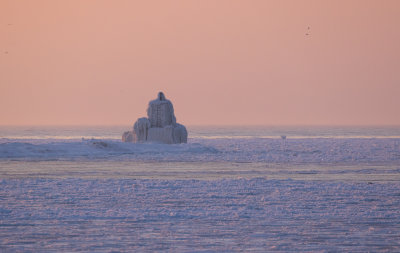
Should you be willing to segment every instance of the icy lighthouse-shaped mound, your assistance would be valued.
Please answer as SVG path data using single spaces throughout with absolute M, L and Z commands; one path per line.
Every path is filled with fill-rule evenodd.
M 174 111 L 172 103 L 168 100 L 167 100 L 162 92 L 159 92 L 158 97 L 158 98 L 149 102 L 149 105 L 147 111 L 148 118 L 152 127 L 156 127 L 160 128 L 163 127 L 176 124 L 176 119 L 174 115 Z
M 187 131 L 184 125 L 176 123 L 173 106 L 171 102 L 167 100 L 162 92 L 159 92 L 157 99 L 150 101 L 147 111 L 148 118 L 140 118 L 134 123 L 133 131 L 125 132 L 122 137 L 122 141 L 127 142 L 146 142 L 144 141 L 167 143 L 165 144 L 180 143 L 187 143 Z

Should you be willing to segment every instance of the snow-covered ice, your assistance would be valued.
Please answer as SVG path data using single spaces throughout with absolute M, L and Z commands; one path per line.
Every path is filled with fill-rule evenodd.
M 400 131 L 396 129 L 325 129 L 302 130 L 290 129 L 236 129 L 219 128 L 190 130 L 192 134 L 187 144 L 123 143 L 119 139 L 123 128 L 75 129 L 40 129 L 32 128 L 24 130 L 0 129 L 0 252 L 69 252 L 73 251 L 100 252 L 125 251 L 218 252 L 246 251 L 265 252 L 273 251 L 318 252 L 400 252 Z
M 0 181 L 1 196 L 0 219 L 0 250 L 4 252 L 11 251 L 53 251 L 62 252 L 82 251 L 95 252 L 128 251 L 214 252 L 251 251 L 260 252 L 273 251 L 317 252 L 321 251 L 344 252 L 400 252 L 400 183 L 354 183 L 319 181 L 273 180 L 257 178 L 245 179 L 192 180 L 78 179 L 35 179 L 12 179 Z
M 170 145 L 150 143 L 125 143 L 116 140 L 86 139 L 79 141 L 64 140 L 60 141 L 54 140 L 3 140 L 0 144 L 0 160 L 81 160 L 98 159 L 136 161 L 188 161 L 195 162 L 204 161 L 253 162 L 280 163 L 311 163 L 362 164 L 380 163 L 400 165 L 400 139 L 384 138 L 355 138 L 351 139 L 321 138 L 289 139 L 285 140 L 268 138 L 234 139 L 202 139 L 191 138 L 187 144 L 174 144 Z

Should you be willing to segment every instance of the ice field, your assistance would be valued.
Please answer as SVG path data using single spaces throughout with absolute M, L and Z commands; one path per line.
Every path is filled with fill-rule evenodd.
M 186 180 L 132 179 L 35 179 L 10 179 L 1 181 L 1 231 L 1 251 L 82 251 L 99 252 L 122 251 L 170 251 L 179 252 L 264 251 L 341 251 L 364 252 L 371 251 L 396 252 L 400 250 L 400 183 L 346 183 L 342 182 L 253 179 Z
M 70 252 L 75 251 L 99 252 L 126 251 L 220 252 L 245 251 L 263 252 L 270 251 L 319 252 L 323 251 L 380 252 L 400 252 L 400 151 L 400 130 L 396 128 L 209 128 L 189 128 L 189 144 L 168 145 L 123 143 L 118 140 L 120 127 L 95 129 L 42 128 L 0 128 L 0 251 Z M 288 136 L 285 140 L 280 135 Z

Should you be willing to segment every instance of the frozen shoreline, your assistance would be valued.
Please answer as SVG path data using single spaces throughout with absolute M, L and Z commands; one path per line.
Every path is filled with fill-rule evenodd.
M 68 140 L 7 140 L 3 139 L 0 143 L 0 161 L 20 160 L 25 161 L 43 161 L 50 160 L 71 161 L 82 160 L 80 161 L 101 160 L 119 161 L 186 162 L 256 162 L 297 164 L 306 163 L 314 164 L 327 163 L 350 164 L 383 164 L 400 165 L 400 138 L 360 138 L 356 139 L 324 138 L 290 139 L 285 140 L 260 138 L 244 139 L 203 139 L 190 139 L 188 144 L 175 144 L 171 145 L 159 144 L 147 144 L 123 143 L 119 141 L 102 139 L 85 139 L 80 141 Z

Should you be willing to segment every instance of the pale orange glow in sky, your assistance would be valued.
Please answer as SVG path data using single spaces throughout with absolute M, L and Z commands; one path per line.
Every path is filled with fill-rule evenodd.
M 117 124 L 132 125 L 137 118 L 146 115 L 148 101 L 155 98 L 160 89 L 173 103 L 178 121 L 183 124 L 286 125 L 298 124 L 307 125 L 400 125 L 400 1 L 379 0 L 373 1 L 323 1 L 266 1 L 223 1 L 219 0 L 205 1 L 116 1 L 40 0 L 30 1 L 0 0 L 0 125 Z

